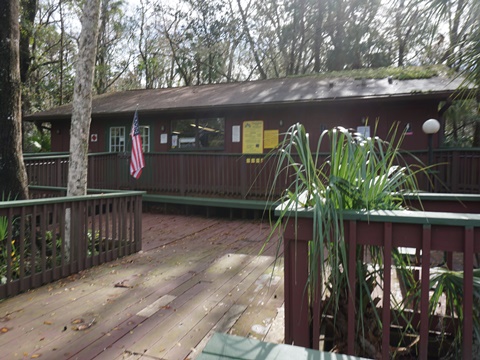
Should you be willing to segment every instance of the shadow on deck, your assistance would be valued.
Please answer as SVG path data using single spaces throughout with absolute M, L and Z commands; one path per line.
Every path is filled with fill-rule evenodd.
M 284 335 L 283 312 L 283 258 L 279 259 L 272 275 L 277 242 L 270 243 L 259 257 L 259 252 L 270 231 L 268 222 L 245 220 L 231 220 L 169 215 L 143 214 L 143 251 L 139 253 L 94 268 L 60 281 L 0 302 L 0 359 L 42 358 L 47 359 L 174 359 L 196 358 L 215 331 L 282 344 Z

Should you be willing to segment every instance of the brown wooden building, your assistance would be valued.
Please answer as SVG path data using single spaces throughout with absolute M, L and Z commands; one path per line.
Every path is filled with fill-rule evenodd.
M 134 113 L 137 108 L 142 131 L 145 152 L 167 152 L 190 151 L 234 153 L 265 153 L 275 146 L 284 131 L 295 122 L 305 124 L 314 145 L 322 130 L 338 125 L 363 131 L 369 126 L 371 133 L 378 120 L 377 136 L 384 137 L 393 124 L 398 122 L 401 129 L 409 129 L 402 147 L 409 150 L 427 149 L 427 138 L 421 128 L 424 121 L 430 118 L 442 119 L 441 104 L 451 98 L 460 82 L 441 77 L 411 80 L 381 79 L 323 79 L 311 76 L 258 81 L 162 89 L 136 90 L 107 94 L 95 97 L 93 102 L 89 149 L 91 153 L 104 152 L 126 152 L 130 150 L 130 139 L 129 134 Z M 25 121 L 52 122 L 52 152 L 69 151 L 69 129 L 71 114 L 71 105 L 65 105 L 51 110 L 26 116 Z M 442 139 L 440 135 L 434 138 L 435 148 Z
M 272 175 L 275 169 L 274 157 L 264 157 L 279 141 L 290 125 L 300 122 L 308 129 L 313 150 L 322 131 L 339 125 L 372 134 L 378 121 L 377 135 L 384 138 L 395 123 L 401 131 L 407 130 L 402 149 L 413 151 L 418 158 L 427 163 L 428 136 L 422 132 L 422 125 L 427 119 L 436 118 L 443 124 L 442 114 L 456 96 L 460 81 L 439 77 L 413 80 L 377 79 L 323 79 L 313 76 L 247 82 L 163 89 L 137 90 L 102 95 L 94 98 L 93 103 L 89 147 L 88 187 L 94 189 L 126 189 L 147 191 L 144 201 L 202 206 L 255 209 L 265 209 L 265 200 L 277 199 L 285 189 L 285 181 L 274 181 Z M 69 128 L 71 116 L 71 105 L 67 105 L 25 117 L 26 121 L 51 122 L 53 154 L 25 158 L 30 185 L 66 187 L 68 155 L 58 154 L 69 150 Z M 419 179 L 420 189 L 447 192 L 480 193 L 480 152 L 473 149 L 440 149 L 442 130 L 433 137 L 433 164 L 437 164 L 435 184 L 432 188 L 426 178 Z M 129 134 L 136 109 L 138 114 L 142 133 L 146 165 L 139 180 L 129 176 L 129 162 L 131 142 Z

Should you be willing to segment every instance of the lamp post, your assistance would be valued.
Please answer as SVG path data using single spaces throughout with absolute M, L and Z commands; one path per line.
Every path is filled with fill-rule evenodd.
M 427 164 L 429 168 L 433 163 L 433 135 L 437 133 L 440 129 L 440 124 L 438 120 L 434 119 L 429 119 L 424 122 L 422 126 L 422 129 L 425 134 L 427 134 L 428 138 L 428 162 Z M 432 180 L 433 179 L 429 178 L 429 190 L 431 190 L 431 186 Z M 430 169 L 427 170 L 430 172 Z

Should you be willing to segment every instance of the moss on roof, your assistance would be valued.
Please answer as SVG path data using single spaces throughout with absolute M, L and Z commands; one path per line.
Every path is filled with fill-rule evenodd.
M 360 79 L 382 79 L 390 76 L 394 79 L 402 80 L 423 79 L 427 79 L 438 76 L 442 76 L 454 77 L 454 71 L 443 65 L 435 65 L 431 66 L 419 66 L 399 67 L 369 68 L 358 69 L 352 70 L 334 71 L 326 73 L 321 73 L 314 75 L 321 79 L 347 78 Z M 312 76 L 310 73 L 304 76 Z

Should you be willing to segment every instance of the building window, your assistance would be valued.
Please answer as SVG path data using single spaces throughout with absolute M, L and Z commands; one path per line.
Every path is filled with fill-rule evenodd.
M 110 130 L 110 142 L 109 151 L 112 152 L 125 152 L 125 127 L 111 127 Z
M 145 153 L 150 151 L 150 140 L 149 142 L 150 136 L 150 130 L 149 126 L 140 126 L 139 130 L 140 130 L 141 137 L 142 141 L 143 151 Z
M 172 121 L 172 149 L 190 149 L 194 150 L 209 149 L 224 149 L 224 131 L 225 125 L 224 118 L 207 118 L 205 119 L 196 119 L 176 120 Z

